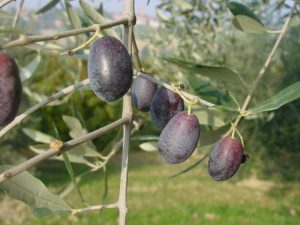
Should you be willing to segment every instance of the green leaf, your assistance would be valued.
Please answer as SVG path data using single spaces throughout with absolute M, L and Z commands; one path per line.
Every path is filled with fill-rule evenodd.
M 236 2 L 229 2 L 228 7 L 232 13 L 235 17 L 233 21 L 233 24 L 237 29 L 246 33 L 264 33 L 269 32 L 257 15 L 252 12 L 246 5 Z
M 69 2 L 69 0 L 65 0 L 65 4 L 69 20 L 70 20 L 72 27 L 78 29 L 82 27 L 82 24 L 79 16 L 76 11 Z M 77 35 L 76 37 L 76 41 L 77 40 L 81 42 L 83 42 L 82 38 L 80 38 L 82 37 Z
M 36 12 L 36 14 L 40 14 L 50 10 L 51 9 L 56 6 L 57 2 L 58 4 L 60 0 L 52 0 L 50 1 Z
M 27 65 L 25 66 L 27 67 L 21 67 L 20 72 L 21 76 L 21 80 L 23 81 L 29 79 L 33 74 L 36 70 L 38 66 L 41 61 L 41 56 L 40 54 L 36 54 L 38 55 Z
M 193 114 L 194 114 L 199 118 L 201 125 L 208 125 L 212 127 L 212 128 L 216 128 L 221 127 L 225 125 L 225 123 L 222 117 L 223 117 L 223 114 L 219 112 L 210 110 L 206 108 L 194 107 L 193 110 Z
M 86 129 L 83 128 L 80 122 L 77 118 L 65 115 L 63 115 L 63 120 L 68 127 L 70 129 L 69 134 L 72 138 L 77 138 L 88 133 Z M 91 157 L 101 157 L 101 155 L 100 153 L 96 151 L 96 148 L 92 141 L 88 141 L 81 145 L 76 147 L 76 148 L 81 149 L 80 151 L 84 156 Z
M 195 93 L 203 99 L 207 101 L 211 102 L 217 105 L 226 104 L 227 104 L 231 103 L 231 99 L 228 93 L 223 92 L 221 91 L 217 88 L 212 85 L 208 82 L 201 79 L 199 79 L 199 77 L 191 75 L 192 76 L 188 76 L 188 79 L 189 85 Z
M 91 6 L 83 0 L 79 0 L 80 5 L 82 9 L 89 17 L 94 23 L 96 23 L 100 24 L 108 22 L 108 20 L 96 10 Z M 113 37 L 119 38 L 119 35 L 112 29 L 106 29 L 104 33 L 106 33 L 108 35 L 115 36 Z
M 135 141 L 157 141 L 159 137 L 158 136 L 150 135 L 138 135 L 130 138 L 132 139 L 130 140 Z
M 264 26 L 263 24 L 255 13 L 252 12 L 246 5 L 236 2 L 230 2 L 228 5 L 228 7 L 231 12 L 235 17 L 240 15 L 245 16 L 251 18 L 262 25 L 263 26 Z
M 50 192 L 46 187 L 40 180 L 36 178 L 26 171 L 25 171 L 1 183 L 0 184 L 0 189 L 4 190 L 9 196 L 13 198 L 21 201 L 27 204 L 33 208 L 37 216 L 44 216 L 49 214 L 60 213 L 66 212 L 72 210 L 68 203 L 58 196 Z M 11 166 L 1 165 L 0 168 L 0 172 L 3 172 L 11 168 Z
M 299 98 L 300 96 L 300 81 L 297 82 L 289 86 L 273 96 L 260 103 L 254 107 L 247 110 L 248 113 L 253 114 L 268 111 L 275 110 L 288 103 Z
M 265 26 L 253 19 L 249 17 L 243 15 L 239 15 L 235 17 L 233 21 L 233 24 L 237 29 L 246 33 L 267 33 L 268 31 L 265 27 Z
M 155 142 L 145 142 L 139 145 L 140 148 L 145 151 L 149 152 L 153 152 L 158 150 L 158 145 L 157 141 Z
M 62 154 L 64 162 L 70 177 L 75 188 L 77 193 L 79 196 L 81 200 L 81 202 L 85 204 L 85 202 L 82 195 L 76 180 L 73 168 L 71 164 L 70 160 L 68 156 L 68 153 L 64 153 Z
M 194 6 L 193 8 L 193 5 L 183 0 L 175 0 L 175 4 L 181 9 L 183 13 L 193 10 Z
M 236 73 L 230 69 L 226 67 L 208 66 L 194 63 L 174 58 L 163 58 L 167 61 L 174 64 L 187 71 L 191 73 L 195 73 L 216 80 L 233 84 L 240 85 L 246 85 L 243 79 Z
M 50 144 L 53 140 L 54 142 L 55 138 L 51 136 L 36 130 L 28 128 L 24 128 L 22 129 L 25 134 L 30 138 L 35 141 L 41 143 Z
M 193 169 L 203 162 L 207 157 L 209 154 L 208 152 L 207 154 L 202 157 L 202 158 L 192 165 L 185 169 L 169 177 L 170 178 L 174 178 L 181 175 L 186 173 Z

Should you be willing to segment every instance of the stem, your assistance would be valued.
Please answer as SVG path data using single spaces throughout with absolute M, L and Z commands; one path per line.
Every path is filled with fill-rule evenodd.
M 297 3 L 295 2 L 286 21 L 285 22 L 277 39 L 272 49 L 263 66 L 258 73 L 256 78 L 251 86 L 251 87 L 247 96 L 242 106 L 241 111 L 242 113 L 236 119 L 234 123 L 234 127 L 238 127 L 237 126 L 244 115 L 243 116 L 243 112 L 245 112 L 249 104 L 258 85 L 264 75 L 266 70 L 270 64 L 278 47 L 282 40 L 287 30 L 287 28 L 292 17 L 294 11 L 296 7 Z
M 84 143 L 88 141 L 96 138 L 124 124 L 129 122 L 129 118 L 128 117 L 124 117 L 110 124 L 92 132 L 84 135 L 82 136 L 64 143 L 60 148 L 51 148 L 48 150 L 12 168 L 0 174 L 0 183 L 26 170 L 43 161 L 56 155 L 58 155 L 67 151 L 68 151 L 78 145 Z
M 39 42 L 43 41 L 56 40 L 85 33 L 88 32 L 96 32 L 99 26 L 101 30 L 105 29 L 119 25 L 128 23 L 128 18 L 122 18 L 117 20 L 101 24 L 95 24 L 88 27 L 60 32 L 52 35 L 29 36 L 23 35 L 21 36 L 17 39 L 10 42 L 4 44 L 1 48 L 10 48 L 20 46 L 28 45 L 32 43 Z
M 0 138 L 4 135 L 11 129 L 14 127 L 31 114 L 36 111 L 42 107 L 59 98 L 75 90 L 89 85 L 90 83 L 89 79 L 87 79 L 67 87 L 63 89 L 44 100 L 32 107 L 28 109 L 28 110 L 16 117 L 15 118 L 12 122 L 7 125 L 0 130 Z
M 13 1 L 16 1 L 14 0 L 4 0 L 0 2 L 0 8 L 1 8 Z
M 212 107 L 216 105 L 214 104 L 209 102 L 202 99 L 198 96 L 182 91 L 181 92 L 182 94 L 191 101 L 196 100 L 200 103 L 209 107 Z M 153 77 L 147 76 L 142 73 L 139 73 L 138 76 L 140 76 L 159 85 L 164 87 L 172 91 L 176 92 L 172 86 L 168 84 L 158 80 Z

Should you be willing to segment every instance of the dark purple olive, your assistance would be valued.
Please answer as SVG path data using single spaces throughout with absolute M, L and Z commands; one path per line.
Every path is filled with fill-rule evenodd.
M 98 98 L 108 102 L 115 101 L 119 99 L 127 92 L 131 85 L 133 73 L 132 64 L 131 59 L 126 49 L 122 43 L 117 39 L 110 36 L 106 36 L 97 40 L 91 45 L 90 50 L 88 61 L 88 76 L 90 80 L 91 88 Z
M 153 97 L 150 109 L 151 115 L 152 120 L 155 125 L 161 129 L 163 129 L 170 120 L 172 118 L 178 113 L 184 110 L 184 102 L 180 96 L 176 93 L 163 87 L 161 87 L 155 94 Z
M 16 63 L 13 58 L 6 53 L 0 51 L 0 127 L 8 124 L 14 119 L 17 114 L 20 105 L 22 89 L 22 85 L 20 80 L 18 67 L 17 67 Z
M 158 148 L 161 158 L 166 162 L 170 164 L 175 164 L 183 162 L 191 156 L 195 149 L 199 140 L 200 134 L 200 125 L 197 116 L 190 114 L 190 115 L 186 112 L 180 112 L 171 119 L 162 131 L 159 138 L 158 143 Z
M 223 137 L 217 144 L 211 153 L 208 165 L 208 171 L 210 175 L 213 179 L 218 181 L 222 181 L 226 180 L 230 178 L 236 173 L 239 168 L 240 164 L 245 162 L 249 157 L 248 155 L 244 154 L 244 149 L 240 141 L 236 139 L 229 137 Z
M 141 111 L 146 112 L 150 110 L 152 99 L 157 90 L 157 85 L 154 83 L 142 77 L 138 76 L 134 81 L 133 83 L 132 90 L 132 102 L 133 106 L 134 106 Z M 154 77 L 150 74 L 142 74 L 145 76 Z

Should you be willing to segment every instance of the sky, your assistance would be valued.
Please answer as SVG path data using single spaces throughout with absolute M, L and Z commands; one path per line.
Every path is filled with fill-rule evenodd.
M 159 0 L 151 0 L 148 6 L 147 4 L 147 0 L 135 0 L 136 13 L 148 15 L 153 16 L 155 16 L 155 6 L 159 4 Z M 96 6 L 99 6 L 100 2 L 102 1 L 104 6 L 104 9 L 109 12 L 122 12 L 123 5 L 123 1 L 122 0 L 86 0 L 87 2 L 92 4 Z M 51 0 L 25 0 L 25 6 L 31 9 L 38 9 L 46 4 Z M 17 2 L 13 2 L 10 4 L 14 7 L 16 7 L 19 1 L 19 0 L 15 1 Z M 72 2 L 79 2 L 76 0 L 71 2 L 73 6 Z M 79 4 L 74 4 L 74 5 L 78 5 Z

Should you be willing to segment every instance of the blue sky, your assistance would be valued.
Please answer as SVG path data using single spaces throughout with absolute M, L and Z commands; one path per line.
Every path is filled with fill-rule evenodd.
M 141 12 L 147 15 L 155 16 L 155 7 L 158 3 L 159 5 L 159 0 L 151 0 L 148 6 L 147 4 L 147 0 L 135 0 L 136 10 L 136 12 Z M 123 1 L 119 0 L 103 0 L 102 1 L 104 5 L 104 9 L 110 12 L 121 12 L 122 10 L 123 5 Z M 25 0 L 25 6 L 26 6 L 32 9 L 37 9 L 41 7 L 46 4 L 50 0 Z M 85 0 L 88 2 L 95 5 L 96 6 L 98 6 L 101 1 L 101 0 Z M 15 2 L 17 3 L 11 3 L 11 6 L 16 7 L 18 1 Z M 75 0 L 71 2 L 79 2 Z

